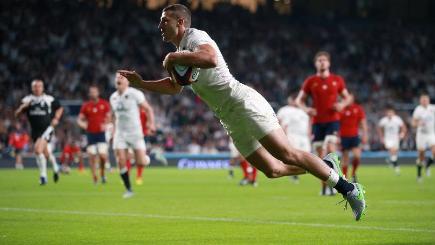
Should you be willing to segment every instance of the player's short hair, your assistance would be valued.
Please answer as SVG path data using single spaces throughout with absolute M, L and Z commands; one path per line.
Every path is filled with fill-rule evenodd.
M 321 56 L 325 56 L 328 60 L 329 61 L 331 61 L 331 56 L 329 52 L 325 51 L 320 51 L 316 53 L 313 60 L 315 63 L 317 59 Z
M 430 97 L 429 93 L 425 91 L 424 91 L 420 94 L 420 98 L 421 97 L 425 96 Z
M 179 4 L 171 4 L 173 5 L 169 5 L 163 9 L 163 13 L 164 12 L 170 11 L 174 13 L 177 18 L 181 18 L 184 20 L 184 24 L 186 28 L 190 28 L 191 24 L 191 12 L 185 5 Z
M 385 106 L 385 110 L 390 110 L 395 111 L 395 109 L 393 105 L 392 104 L 388 104 Z
M 89 87 L 89 89 L 93 88 L 97 88 L 95 89 L 100 90 L 99 86 L 96 84 L 91 84 Z

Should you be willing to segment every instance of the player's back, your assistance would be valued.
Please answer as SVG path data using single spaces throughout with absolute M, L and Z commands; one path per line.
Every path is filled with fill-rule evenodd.
M 215 50 L 217 57 L 217 66 L 213 68 L 203 69 L 200 70 L 198 80 L 192 84 L 192 88 L 196 94 L 198 94 L 201 99 L 205 101 L 214 112 L 219 112 L 224 106 L 225 102 L 232 99 L 243 99 L 239 93 L 239 88 L 241 85 L 233 76 L 230 72 L 223 56 L 215 41 L 204 31 L 193 28 L 188 28 L 185 32 L 184 36 L 180 43 L 178 51 L 188 50 L 193 52 L 199 45 L 206 44 L 211 45 Z

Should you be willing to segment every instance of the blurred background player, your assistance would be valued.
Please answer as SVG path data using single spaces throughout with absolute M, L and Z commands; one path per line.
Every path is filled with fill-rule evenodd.
M 363 107 L 356 103 L 355 99 L 353 94 L 350 94 L 351 104 L 344 108 L 344 109 L 340 114 L 340 132 L 342 152 L 342 168 L 343 174 L 347 177 L 348 166 L 350 159 L 350 153 L 351 151 L 353 156 L 352 165 L 352 182 L 357 182 L 356 170 L 360 164 L 361 160 L 361 141 L 359 135 L 359 128 L 363 129 L 362 130 L 362 143 L 367 145 L 368 139 L 368 133 L 367 122 L 365 114 Z
M 110 112 L 110 106 L 109 102 L 99 97 L 99 90 L 97 86 L 94 85 L 89 87 L 89 100 L 82 105 L 77 121 L 78 126 L 87 132 L 87 137 L 88 145 L 86 149 L 89 157 L 89 161 L 94 183 L 98 183 L 97 170 L 97 164 L 100 164 L 99 168 L 100 172 L 101 182 L 106 184 L 105 166 L 108 161 L 108 146 L 105 133 L 106 125 L 110 120 L 111 115 Z
M 20 170 L 24 169 L 22 154 L 23 149 L 25 148 L 29 141 L 29 136 L 26 131 L 22 128 L 21 123 L 17 122 L 16 121 L 13 131 L 9 134 L 8 141 L 8 145 L 12 148 L 14 157 L 15 157 L 15 168 Z
M 145 143 L 147 142 L 147 136 L 149 135 L 148 128 L 150 128 L 149 122 L 147 114 L 149 113 L 154 115 L 154 113 L 152 108 L 150 105 L 149 112 L 148 112 L 142 107 L 139 108 L 141 125 Z M 144 166 L 139 164 L 136 164 L 136 179 L 135 183 L 138 185 L 142 185 L 143 183 L 143 179 L 142 174 Z M 150 160 L 146 161 L 147 166 L 149 163 L 150 165 Z M 146 152 L 145 152 L 146 154 L 148 153 Z
M 241 181 L 239 183 L 240 186 L 244 186 L 250 184 L 255 187 L 259 186 L 258 185 L 257 178 L 257 169 L 250 164 L 239 152 L 231 139 L 230 140 L 229 144 L 230 154 L 230 166 L 237 166 L 239 163 L 243 173 L 243 177 Z
M 431 151 L 431 157 L 427 159 L 426 166 L 426 175 L 430 177 L 430 166 L 433 162 L 435 154 L 435 106 L 430 103 L 430 98 L 428 94 L 422 94 L 420 97 L 420 103 L 415 109 L 412 116 L 412 123 L 413 127 L 417 128 L 416 138 L 416 142 L 418 153 L 418 157 L 416 161 L 417 167 L 417 179 L 420 183 L 422 181 L 421 174 L 422 168 L 424 164 L 425 156 L 425 152 L 428 147 Z
M 310 123 L 310 116 L 302 109 L 298 108 L 293 98 L 290 95 L 287 99 L 288 105 L 284 106 L 278 110 L 277 115 L 279 122 L 287 136 L 289 140 L 295 148 L 308 152 L 311 152 L 311 145 L 310 141 L 311 136 Z M 290 176 L 291 180 L 292 178 L 297 184 L 299 179 L 296 174 L 295 176 Z
M 63 148 L 60 159 L 61 165 L 61 171 L 64 173 L 69 174 L 70 172 L 70 166 L 73 164 L 77 165 L 80 173 L 84 172 L 83 156 L 81 150 L 79 142 L 74 140 L 69 139 Z
M 54 156 L 51 151 L 48 145 L 54 133 L 54 129 L 58 124 L 63 112 L 63 108 L 60 104 L 59 101 L 52 96 L 44 93 L 44 85 L 42 80 L 33 80 L 31 84 L 32 93 L 22 99 L 22 103 L 19 108 L 15 112 L 15 117 L 19 116 L 22 112 L 26 112 L 31 128 L 31 136 L 34 143 L 34 152 L 36 156 L 36 161 L 40 171 L 40 184 L 44 186 L 47 182 L 47 158 L 52 164 L 54 173 L 53 177 L 55 184 L 59 178 L 59 167 Z
M 113 121 L 114 125 L 113 148 L 114 149 L 120 172 L 120 175 L 126 189 L 123 198 L 128 198 L 133 195 L 128 170 L 126 166 L 126 162 L 128 157 L 128 148 L 132 148 L 134 152 L 135 164 L 144 166 L 147 165 L 150 160 L 146 153 L 146 149 L 140 118 L 139 108 L 143 108 L 147 114 L 147 129 L 149 133 L 154 133 L 155 131 L 153 111 L 145 98 L 144 94 L 140 91 L 134 88 L 129 87 L 129 81 L 118 73 L 116 73 L 115 81 L 117 90 L 110 96 L 110 103 L 115 120 Z
M 323 51 L 319 51 L 314 58 L 314 63 L 316 70 L 316 74 L 308 77 L 304 82 L 300 91 L 296 99 L 296 105 L 313 117 L 312 133 L 314 134 L 313 147 L 319 157 L 324 157 L 327 153 L 336 152 L 338 141 L 338 134 L 340 126 L 340 112 L 350 103 L 350 99 L 344 79 L 340 76 L 330 72 L 331 58 L 330 53 Z M 323 182 L 321 195 L 327 195 L 327 191 L 326 184 Z M 313 107 L 307 107 L 305 102 L 310 95 Z M 329 187 L 328 191 L 333 194 L 333 189 Z M 339 96 L 343 99 L 339 102 Z
M 385 112 L 385 116 L 379 121 L 378 128 L 378 134 L 381 141 L 385 148 L 389 153 L 389 157 L 386 161 L 393 166 L 396 174 L 399 175 L 400 173 L 400 168 L 398 164 L 398 151 L 400 147 L 400 141 L 405 137 L 407 130 L 406 126 L 403 121 L 395 112 L 394 108 L 391 106 L 387 106 Z

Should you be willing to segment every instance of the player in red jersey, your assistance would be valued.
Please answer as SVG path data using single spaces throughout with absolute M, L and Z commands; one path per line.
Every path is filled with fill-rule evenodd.
M 349 161 L 349 154 L 351 151 L 353 155 L 352 166 L 352 181 L 357 183 L 356 171 L 360 163 L 361 159 L 361 150 L 359 134 L 359 126 L 362 130 L 362 143 L 366 144 L 368 140 L 368 134 L 367 123 L 365 113 L 363 107 L 358 104 L 354 101 L 354 96 L 352 93 L 350 96 L 352 103 L 346 107 L 344 109 L 340 114 L 340 132 L 342 151 L 343 154 L 342 159 L 342 166 L 343 174 L 347 177 L 347 172 Z
M 9 134 L 8 141 L 9 146 L 13 148 L 15 157 L 16 158 L 15 165 L 16 169 L 23 169 L 24 167 L 21 153 L 25 146 L 28 144 L 29 140 L 29 136 L 22 128 L 21 124 L 17 121 L 15 124 L 15 129 Z
M 61 167 L 62 172 L 65 173 L 69 173 L 70 171 L 70 165 L 73 163 L 78 164 L 79 168 L 79 171 L 82 172 L 84 167 L 83 164 L 83 158 L 79 144 L 75 141 L 70 141 L 65 144 L 60 157 Z
M 100 174 L 102 183 L 106 183 L 105 172 L 104 174 L 105 165 L 108 160 L 108 145 L 106 141 L 105 132 L 106 125 L 110 120 L 111 115 L 109 102 L 99 97 L 99 90 L 97 86 L 94 85 L 89 88 L 89 100 L 82 105 L 77 121 L 78 125 L 87 132 L 87 138 L 88 142 L 87 151 L 89 155 L 90 165 L 95 185 L 98 181 L 96 170 L 97 163 L 100 162 Z
M 312 133 L 314 134 L 313 145 L 319 157 L 322 157 L 329 153 L 337 151 L 338 135 L 340 124 L 340 113 L 346 106 L 350 104 L 350 97 L 346 87 L 344 79 L 340 76 L 330 72 L 330 53 L 323 51 L 319 51 L 314 58 L 314 62 L 316 69 L 316 74 L 308 77 L 304 82 L 300 91 L 296 99 L 296 105 L 313 117 Z M 309 95 L 312 100 L 312 107 L 308 107 L 305 103 Z M 323 184 L 321 195 L 326 195 L 326 184 Z M 339 102 L 339 96 L 343 98 Z M 331 193 L 332 188 L 328 189 Z

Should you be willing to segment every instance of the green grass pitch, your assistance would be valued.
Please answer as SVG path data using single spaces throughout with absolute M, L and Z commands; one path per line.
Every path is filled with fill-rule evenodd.
M 360 222 L 354 221 L 350 208 L 344 212 L 343 205 L 336 205 L 340 197 L 319 197 L 320 184 L 313 176 L 302 175 L 300 184 L 294 184 L 287 178 L 269 180 L 260 175 L 258 188 L 249 186 L 243 187 L 238 186 L 238 179 L 229 180 L 225 170 L 182 170 L 166 168 L 154 168 L 144 169 L 144 186 L 133 186 L 136 194 L 133 198 L 125 200 L 120 197 L 124 191 L 117 173 L 108 174 L 108 185 L 92 185 L 90 175 L 80 175 L 75 171 L 68 176 L 63 175 L 59 184 L 53 184 L 51 180 L 46 187 L 38 186 L 38 173 L 36 169 L 28 169 L 24 171 L 10 170 L 0 170 L 0 244 L 212 244 L 435 244 L 435 176 L 431 178 L 425 177 L 423 183 L 418 184 L 415 179 L 415 167 L 403 166 L 401 176 L 395 176 L 392 170 L 387 167 L 364 166 L 360 169 L 359 178 L 367 190 L 366 196 L 368 204 L 367 213 Z

